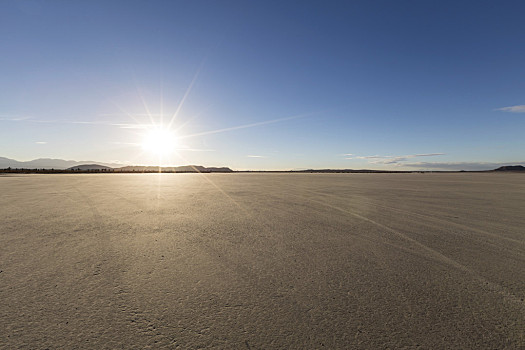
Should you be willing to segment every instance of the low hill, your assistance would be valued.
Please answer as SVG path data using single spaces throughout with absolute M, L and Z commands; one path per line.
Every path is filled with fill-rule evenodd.
M 525 167 L 521 165 L 510 165 L 508 166 L 502 166 L 494 170 L 495 171 L 525 171 Z
M 104 170 L 108 171 L 109 170 L 113 170 L 113 168 L 107 166 L 96 164 L 82 164 L 84 165 L 80 165 L 68 168 L 67 170 L 81 171 L 98 170 Z

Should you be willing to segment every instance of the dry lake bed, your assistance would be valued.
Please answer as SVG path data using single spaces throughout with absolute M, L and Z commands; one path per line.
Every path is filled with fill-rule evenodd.
M 0 175 L 0 349 L 142 349 L 146 348 L 307 349 L 521 349 L 525 348 L 525 174 L 503 173 L 398 174 L 208 174 Z

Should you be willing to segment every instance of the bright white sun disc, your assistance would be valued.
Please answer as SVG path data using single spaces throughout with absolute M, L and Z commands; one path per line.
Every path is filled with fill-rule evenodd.
M 159 155 L 165 155 L 173 152 L 176 148 L 177 143 L 176 136 L 172 131 L 164 129 L 152 129 L 145 135 L 142 144 L 142 148 L 146 151 Z

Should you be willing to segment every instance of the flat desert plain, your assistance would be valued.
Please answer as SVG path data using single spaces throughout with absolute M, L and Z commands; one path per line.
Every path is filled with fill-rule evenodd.
M 525 174 L 502 173 L 400 174 L 207 174 L 0 175 L 0 349 L 142 349 L 146 348 L 301 349 L 521 349 L 525 348 Z

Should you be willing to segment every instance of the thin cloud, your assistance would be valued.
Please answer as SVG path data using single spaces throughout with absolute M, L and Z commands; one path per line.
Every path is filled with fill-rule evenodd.
M 403 156 L 405 157 L 398 157 L 388 158 L 380 160 L 375 160 L 370 162 L 370 163 L 375 164 L 396 164 L 400 162 L 406 161 L 409 157 Z
M 43 123 L 56 123 L 59 121 L 53 120 L 47 120 L 35 119 L 31 117 L 0 117 L 0 121 L 5 121 L 20 122 L 24 122 Z
M 39 144 L 43 144 L 41 145 L 46 144 L 49 142 L 45 141 L 37 141 L 34 143 Z
M 379 159 L 388 158 L 391 156 L 383 156 L 376 155 L 372 156 L 360 156 L 354 157 L 357 159 Z
M 100 125 L 113 126 L 125 129 L 146 129 L 152 126 L 148 124 L 130 123 L 119 123 L 103 121 L 81 121 L 59 120 L 49 120 L 37 119 L 29 117 L 0 117 L 0 121 L 26 122 L 35 123 L 45 123 L 68 124 L 93 125 Z
M 495 110 L 501 111 L 515 113 L 525 113 L 525 105 L 516 105 L 514 106 L 510 106 L 506 107 L 498 108 Z
M 267 158 L 267 156 L 257 155 L 247 155 L 247 157 L 252 158 Z
M 0 120 L 3 121 L 27 121 L 31 119 L 31 117 L 23 116 L 14 117 L 12 116 L 0 116 Z
M 445 155 L 444 153 L 428 153 L 424 154 L 416 154 L 396 156 L 383 156 L 379 155 L 363 156 L 358 156 L 351 158 L 344 158 L 347 159 L 363 159 L 367 160 L 371 164 L 385 164 L 389 165 L 392 164 L 396 165 L 401 164 L 409 159 L 413 158 L 422 157 L 429 157 Z

